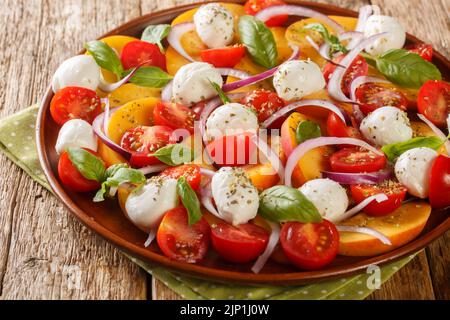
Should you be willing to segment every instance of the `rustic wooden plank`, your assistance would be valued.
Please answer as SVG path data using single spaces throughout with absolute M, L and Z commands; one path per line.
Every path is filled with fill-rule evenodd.
M 434 291 L 436 299 L 450 300 L 450 245 L 449 247 L 450 239 L 450 232 L 447 232 L 445 235 L 438 239 L 434 242 L 426 249 L 430 272 L 431 277 L 433 284 Z

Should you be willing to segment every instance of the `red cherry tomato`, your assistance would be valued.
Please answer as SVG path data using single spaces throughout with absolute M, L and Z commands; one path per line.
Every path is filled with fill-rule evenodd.
M 329 136 L 338 137 L 349 137 L 354 138 L 361 139 L 362 137 L 361 133 L 355 128 L 351 126 L 347 126 L 334 112 L 330 112 L 327 119 L 327 132 Z
M 132 153 L 131 154 L 130 164 L 135 167 L 140 167 L 160 163 L 160 161 L 155 157 L 150 155 L 159 149 L 169 144 L 176 143 L 175 137 L 172 135 L 173 131 L 171 128 L 164 126 L 153 126 L 151 127 L 140 126 L 127 130 L 122 137 L 121 144 L 122 148 Z
M 144 41 L 137 40 L 128 43 L 124 46 L 121 55 L 121 61 L 124 69 L 126 70 L 134 68 L 147 61 L 149 62 L 144 65 L 146 66 L 154 66 L 166 70 L 166 59 L 164 54 L 162 53 L 157 45 Z
M 290 261 L 300 269 L 313 270 L 321 268 L 329 264 L 337 256 L 339 245 L 339 234 L 334 224 L 326 220 L 319 223 L 311 223 L 289 222 L 283 225 L 280 236 L 280 240 L 283 250 Z
M 213 49 L 202 50 L 200 54 L 202 61 L 209 63 L 217 67 L 227 67 L 232 68 L 242 59 L 245 54 L 245 47 L 241 45 L 235 45 L 235 46 Z
M 409 102 L 406 96 L 396 88 L 391 88 L 381 85 L 373 83 L 368 83 L 360 86 L 356 91 L 356 100 L 361 104 L 360 107 L 361 111 L 366 115 L 381 107 L 388 106 L 393 106 L 405 111 L 406 111 L 409 104 Z
M 65 150 L 61 155 L 58 164 L 58 174 L 60 179 L 62 183 L 70 189 L 77 192 L 88 192 L 98 190 L 101 186 L 99 182 L 94 180 L 89 180 L 84 177 L 73 164 L 70 159 L 68 154 Z M 91 150 L 85 149 L 86 150 L 101 159 L 95 152 Z
M 188 263 L 196 263 L 202 260 L 205 256 L 208 250 L 210 238 L 210 226 L 203 217 L 195 224 L 190 226 L 188 223 L 188 215 L 186 209 L 183 207 L 177 207 L 165 213 L 157 232 L 157 242 L 159 247 L 164 254 L 171 259 Z
M 391 213 L 401 206 L 402 202 L 406 195 L 407 190 L 404 186 L 397 182 L 388 180 L 378 185 L 351 185 L 351 193 L 354 200 L 358 203 L 362 202 L 365 199 L 376 194 L 383 193 L 387 195 L 388 199 L 382 202 L 373 201 L 362 210 L 367 214 L 373 216 L 383 216 Z
M 359 55 L 353 62 L 348 69 L 343 78 L 342 83 L 342 90 L 345 95 L 349 97 L 350 95 L 350 90 L 351 84 L 353 80 L 360 76 L 364 76 L 368 75 L 368 65 L 364 58 Z M 336 65 L 330 62 L 324 66 L 323 73 L 324 77 L 327 82 L 336 68 Z M 344 59 L 345 55 L 341 55 L 334 59 L 334 63 L 338 63 Z
M 419 92 L 417 104 L 418 106 L 418 111 L 431 121 L 436 125 L 441 127 L 446 126 L 446 121 L 447 117 L 450 112 L 450 84 L 444 81 L 430 80 L 424 84 L 421 88 Z
M 433 48 L 431 45 L 425 44 L 417 44 L 415 45 L 407 46 L 406 49 L 421 56 L 423 59 L 431 62 L 432 61 L 433 53 Z
M 155 125 L 165 126 L 169 127 L 173 129 L 185 129 L 192 133 L 194 132 L 194 121 L 196 120 L 196 116 L 195 112 L 191 109 L 181 104 L 169 102 L 159 102 L 155 107 L 153 112 L 154 120 Z
M 188 183 L 189 183 L 193 190 L 199 190 L 201 179 L 200 166 L 191 164 L 185 164 L 187 165 L 182 165 L 165 169 L 164 171 L 159 174 L 162 176 L 177 179 L 181 177 L 185 177 Z
M 430 203 L 433 208 L 444 208 L 450 206 L 450 158 L 443 155 L 439 155 L 434 162 L 432 166 L 430 176 L 429 197 Z
M 250 91 L 240 102 L 258 113 L 258 121 L 262 122 L 269 118 L 273 114 L 277 111 L 285 106 L 284 100 L 280 98 L 277 94 L 268 90 L 260 89 L 256 89 L 258 90 Z M 281 121 L 280 126 L 281 126 L 283 121 Z
M 244 6 L 246 13 L 250 15 L 254 15 L 263 9 L 271 6 L 278 5 L 282 5 L 287 4 L 280 0 L 248 0 Z M 269 27 L 273 27 L 280 26 L 286 23 L 289 15 L 280 15 L 272 18 L 266 21 L 265 24 Z
M 235 226 L 225 223 L 219 223 L 211 225 L 211 236 L 213 248 L 225 260 L 236 263 L 244 263 L 252 261 L 262 254 L 266 247 L 269 239 L 270 233 L 262 227 L 249 223 Z
M 95 91 L 86 88 L 78 87 L 66 87 L 57 92 L 52 99 L 50 106 L 50 112 L 53 119 L 58 125 L 62 125 L 69 120 L 74 119 L 82 119 L 90 123 L 102 112 L 100 99 Z
M 251 134 L 245 133 L 244 134 L 224 136 L 214 140 L 207 145 L 206 149 L 212 160 L 220 167 L 227 166 L 242 166 L 247 164 L 251 164 L 254 160 L 256 165 L 256 159 L 253 159 L 253 155 L 255 155 L 256 145 L 251 140 Z
M 330 158 L 330 163 L 333 171 L 338 172 L 350 173 L 354 173 L 373 172 L 378 171 L 384 168 L 386 164 L 386 157 L 383 155 L 379 155 L 365 149 L 352 148 L 348 148 L 335 152 Z

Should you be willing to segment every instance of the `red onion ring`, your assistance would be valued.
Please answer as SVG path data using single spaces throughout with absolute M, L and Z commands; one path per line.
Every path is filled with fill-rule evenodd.
M 356 95 L 356 91 L 359 87 L 360 86 L 367 83 L 383 83 L 388 84 L 392 83 L 388 81 L 387 80 L 375 77 L 365 76 L 359 76 L 352 81 L 350 88 L 350 97 L 352 101 L 357 102 Z
M 214 176 L 216 172 L 215 171 L 204 168 L 201 167 L 200 169 L 200 173 L 205 176 L 209 178 L 210 179 Z
M 339 35 L 339 40 L 342 41 L 350 40 L 346 47 L 347 50 L 351 50 L 355 48 L 364 38 L 364 34 L 362 32 L 356 31 L 350 31 Z
M 316 50 L 318 54 L 328 62 L 334 63 L 331 58 L 329 54 L 330 49 L 330 45 L 327 43 L 326 42 L 319 47 L 319 46 L 310 36 L 306 36 L 306 39 L 311 46 Z
M 173 80 L 171 80 L 163 89 L 161 93 L 161 99 L 162 101 L 167 102 L 171 101 L 173 93 L 172 88 L 173 90 Z
M 175 50 L 182 56 L 186 59 L 192 62 L 196 61 L 189 55 L 186 52 L 182 46 L 180 40 L 182 35 L 190 31 L 195 30 L 195 26 L 194 23 L 190 22 L 184 22 L 186 23 L 181 23 L 174 26 L 172 26 L 172 28 L 167 38 L 167 40 L 171 47 Z
M 154 164 L 156 165 L 152 165 L 140 168 L 141 169 L 137 169 L 140 171 L 145 175 L 154 173 L 158 173 L 163 171 L 169 167 L 168 165 L 162 164 Z
M 221 219 L 223 219 L 223 218 L 218 211 L 212 202 L 212 195 L 211 186 L 210 182 L 208 182 L 205 187 L 202 188 L 200 192 L 201 196 L 201 200 L 200 201 L 204 208 L 209 212 L 217 217 Z
M 232 68 L 216 68 L 217 71 L 223 76 L 231 76 L 235 78 L 242 79 L 247 79 L 253 76 L 244 71 Z
M 291 15 L 312 18 L 314 18 L 330 26 L 339 33 L 345 32 L 343 26 L 327 16 L 321 13 L 311 9 L 296 5 L 277 5 L 268 7 L 258 12 L 255 16 L 256 18 L 265 22 L 266 21 L 273 17 L 281 15 Z
M 121 80 L 114 83 L 108 83 L 102 78 L 104 77 L 100 77 L 100 81 L 99 86 L 100 90 L 101 90 L 106 93 L 110 93 L 117 89 L 128 82 L 141 67 L 150 62 L 152 61 L 148 60 L 139 64 L 139 65 L 132 69 L 132 71 L 122 79 Z
M 436 126 L 422 114 L 418 113 L 417 115 L 419 118 L 421 120 L 427 124 L 436 135 L 437 136 L 445 141 L 445 147 L 447 151 L 447 155 L 448 154 L 450 153 L 450 142 L 447 136 Z
M 150 231 L 150 232 L 147 239 L 144 244 L 144 248 L 145 246 L 146 248 L 150 246 L 150 245 L 156 237 L 157 232 L 157 228 L 152 228 Z
M 361 7 L 359 11 L 359 13 L 357 25 L 355 31 L 364 33 L 366 23 L 368 19 L 371 15 L 379 15 L 381 12 L 380 7 L 376 5 L 366 5 L 362 7 Z
M 362 210 L 373 201 L 377 201 L 379 203 L 388 200 L 388 199 L 387 195 L 383 193 L 379 193 L 371 196 L 365 199 L 360 203 L 344 213 L 344 214 L 339 217 L 333 221 L 331 222 L 339 222 L 347 219 L 353 216 Z
M 103 130 L 107 135 L 108 131 L 108 122 L 110 118 L 110 103 L 109 98 L 103 98 L 102 97 L 101 102 L 105 104 L 104 113 L 103 126 Z
M 271 228 L 271 235 L 270 235 L 268 243 L 265 250 L 264 251 L 258 258 L 251 269 L 255 274 L 259 273 L 262 269 L 272 254 L 275 249 L 280 237 L 280 227 L 278 223 L 267 221 Z
M 300 159 L 309 151 L 315 148 L 328 145 L 344 144 L 348 144 L 363 147 L 379 155 L 383 155 L 384 154 L 364 141 L 358 139 L 352 138 L 323 137 L 311 139 L 306 141 L 297 146 L 292 152 L 288 158 L 285 170 L 285 184 L 288 186 L 292 186 L 292 180 L 291 180 L 294 169 Z
M 366 227 L 352 226 L 336 226 L 337 230 L 340 232 L 352 232 L 365 234 L 376 238 L 386 245 L 392 245 L 390 239 L 380 232 L 374 229 Z
M 251 139 L 255 144 L 258 148 L 265 156 L 270 162 L 272 167 L 278 174 L 280 178 L 280 183 L 283 183 L 284 179 L 284 174 L 285 170 L 281 160 L 279 157 L 268 144 L 255 134 L 256 135 L 252 135 Z
M 369 173 L 345 173 L 324 171 L 322 173 L 324 178 L 328 178 L 341 184 L 349 185 L 356 184 L 377 184 L 382 182 L 392 177 L 392 172 L 388 171 L 381 171 Z

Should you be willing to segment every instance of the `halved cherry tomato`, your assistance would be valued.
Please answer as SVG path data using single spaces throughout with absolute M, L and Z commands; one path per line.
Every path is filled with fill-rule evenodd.
M 377 84 L 373 83 L 368 83 L 360 86 L 356 91 L 356 99 L 360 104 L 360 108 L 362 112 L 366 115 L 381 107 L 387 106 L 391 106 L 396 107 L 402 110 L 407 110 L 409 103 L 408 98 L 401 92 L 397 88 L 392 88 Z
M 373 172 L 378 171 L 384 168 L 386 164 L 386 157 L 383 155 L 378 155 L 370 151 L 365 149 L 351 148 L 347 148 L 336 152 L 330 158 L 330 163 L 333 171 L 338 172 L 350 173 L 354 173 Z
M 434 80 L 429 80 L 422 86 L 419 92 L 417 104 L 418 106 L 418 111 L 426 117 L 436 125 L 439 126 L 445 126 L 447 117 L 450 112 L 450 84 L 446 82 L 442 81 Z
M 150 127 L 142 126 L 136 127 L 126 131 L 121 140 L 121 146 L 128 151 L 131 152 L 130 164 L 134 167 L 140 167 L 160 163 L 160 161 L 155 157 L 150 155 L 159 149 L 169 144 L 172 144 L 177 142 L 172 134 L 173 130 L 166 126 L 154 126 Z
M 251 134 L 247 133 L 242 133 L 244 134 L 224 136 L 214 140 L 206 146 L 206 150 L 214 162 L 220 167 L 227 166 L 242 166 L 248 164 L 250 164 L 254 159 L 256 164 L 256 157 L 252 157 L 255 155 L 256 146 L 251 139 Z
M 383 193 L 387 195 L 388 199 L 381 202 L 373 201 L 362 210 L 367 214 L 373 216 L 383 216 L 391 213 L 401 206 L 402 202 L 406 195 L 407 189 L 402 185 L 400 183 L 388 180 L 380 184 L 376 185 L 351 185 L 351 193 L 353 198 L 357 204 L 361 202 L 365 199 L 376 194 Z
M 349 97 L 351 84 L 354 79 L 360 76 L 366 76 L 368 73 L 368 65 L 364 58 L 359 55 L 353 62 L 348 69 L 343 78 L 342 83 L 342 90 L 345 95 Z M 325 65 L 323 69 L 323 73 L 324 77 L 327 82 L 336 68 L 336 64 L 330 62 Z M 336 63 L 339 63 L 344 59 L 345 55 L 341 55 L 332 60 Z
M 89 180 L 84 177 L 73 164 L 70 159 L 68 154 L 65 150 L 61 155 L 58 164 L 58 174 L 60 179 L 62 183 L 70 189 L 77 192 L 88 192 L 98 190 L 101 186 L 99 182 L 94 180 Z M 101 159 L 94 151 L 88 149 L 84 149 L 91 153 Z
M 348 137 L 361 139 L 363 137 L 362 136 L 358 129 L 355 128 L 351 126 L 347 126 L 334 112 L 330 112 L 327 119 L 327 132 L 329 136 L 338 137 Z
M 178 103 L 168 102 L 158 102 L 155 107 L 153 114 L 154 124 L 169 127 L 175 130 L 180 128 L 185 129 L 192 133 L 194 132 L 194 122 L 196 118 L 195 112 L 191 109 L 183 105 Z
M 427 44 L 415 44 L 417 45 L 407 46 L 406 49 L 421 56 L 424 60 L 431 61 L 432 61 L 433 53 L 433 48 L 431 45 Z
M 249 262 L 257 258 L 266 248 L 270 235 L 268 231 L 261 227 L 250 223 L 235 226 L 225 223 L 218 223 L 211 226 L 211 236 L 213 248 L 225 260 L 236 263 L 244 263 Z
M 433 208 L 444 208 L 450 206 L 450 157 L 442 155 L 439 155 L 434 162 L 431 169 L 430 176 L 429 197 L 430 203 Z
M 210 238 L 210 227 L 206 220 L 202 217 L 196 224 L 190 226 L 188 223 L 188 214 L 185 208 L 181 206 L 168 211 L 164 216 L 157 232 L 157 242 L 159 247 L 164 254 L 171 259 L 188 263 L 196 263 L 202 260 L 205 256 L 208 250 Z
M 271 6 L 278 5 L 282 5 L 287 3 L 280 0 L 248 0 L 244 6 L 246 13 L 250 15 L 254 15 L 263 9 Z M 269 27 L 273 27 L 280 26 L 286 23 L 289 15 L 280 15 L 272 18 L 266 21 L 265 24 Z
M 280 236 L 280 240 L 283 250 L 290 261 L 299 268 L 309 270 L 314 270 L 323 267 L 333 261 L 338 252 L 339 244 L 339 234 L 334 224 L 326 220 L 319 223 L 311 223 L 289 222 L 283 225 Z
M 245 47 L 241 45 L 236 45 L 234 46 L 219 48 L 202 50 L 200 54 L 202 61 L 209 63 L 217 67 L 234 67 L 242 58 L 245 54 Z
M 137 40 L 127 43 L 123 48 L 121 55 L 121 61 L 124 69 L 127 70 L 136 67 L 145 62 L 148 61 L 144 66 L 155 66 L 160 68 L 166 71 L 166 59 L 164 54 L 162 53 L 157 45 L 144 41 Z
M 185 177 L 188 183 L 189 183 L 193 190 L 199 190 L 201 179 L 200 167 L 198 165 L 190 164 L 182 165 L 165 169 L 164 171 L 159 174 L 162 176 L 177 179 L 181 177 Z
M 284 100 L 279 97 L 276 93 L 268 90 L 260 89 L 256 89 L 258 90 L 250 91 L 240 102 L 258 113 L 258 121 L 261 122 L 265 121 L 268 118 L 274 113 L 285 106 Z M 280 123 L 279 128 L 284 120 L 282 118 Z
M 53 119 L 58 125 L 62 125 L 69 120 L 74 119 L 82 119 L 90 123 L 102 112 L 100 99 L 95 91 L 81 87 L 65 87 L 56 93 L 52 99 L 50 106 L 50 112 Z

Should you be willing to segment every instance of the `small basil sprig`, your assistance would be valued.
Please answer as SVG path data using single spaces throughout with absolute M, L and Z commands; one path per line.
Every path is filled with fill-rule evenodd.
M 261 21 L 252 16 L 246 15 L 240 17 L 238 24 L 238 30 L 241 42 L 247 49 L 253 61 L 258 64 L 267 68 L 273 68 L 277 63 L 278 53 L 276 43 L 273 34 L 267 27 L 264 22 Z
M 165 86 L 169 82 L 172 80 L 172 77 L 161 69 L 157 67 L 151 66 L 143 66 L 138 69 L 129 81 L 131 83 L 135 84 L 139 86 L 157 88 L 161 88 Z M 123 71 L 123 76 L 125 76 L 131 72 L 131 70 Z
M 283 222 L 296 221 L 304 223 L 313 222 L 318 222 L 322 221 L 322 217 L 315 206 L 297 189 L 286 186 L 275 186 L 265 190 L 260 195 L 259 214 L 265 218 L 277 222 Z
M 105 43 L 101 41 L 92 41 L 85 44 L 84 46 L 88 53 L 92 55 L 96 62 L 98 66 L 115 74 L 116 74 L 119 79 L 122 77 L 124 71 L 120 60 L 116 53 L 110 46 Z
M 441 139 L 435 136 L 430 136 L 428 137 L 417 137 L 404 142 L 396 143 L 383 146 L 381 149 L 385 154 L 389 161 L 393 162 L 397 158 L 402 154 L 410 149 L 422 147 L 427 147 L 436 150 L 440 148 L 445 142 Z
M 298 125 L 296 129 L 296 140 L 297 144 L 299 144 L 307 140 L 319 137 L 321 136 L 321 130 L 319 125 L 313 121 L 305 120 L 306 121 L 301 121 Z
M 180 177 L 177 182 L 177 192 L 180 197 L 182 202 L 188 213 L 188 222 L 190 226 L 198 222 L 202 217 L 202 215 L 200 207 L 200 203 L 196 194 L 191 187 L 187 181 L 185 177 Z
M 420 88 L 423 84 L 429 80 L 441 80 L 442 76 L 438 68 L 430 62 L 425 60 L 417 54 L 403 49 L 392 49 L 377 57 L 373 57 L 367 54 L 362 54 L 366 61 L 373 66 L 389 80 L 394 83 L 407 88 Z
M 162 40 L 167 37 L 171 30 L 171 26 L 167 24 L 160 24 L 158 25 L 151 25 L 146 28 L 143 32 L 141 38 L 141 40 L 155 44 L 160 48 L 161 52 L 164 52 L 164 48 L 162 44 Z
M 325 42 L 329 44 L 330 46 L 330 55 L 335 54 L 333 53 L 341 52 L 345 54 L 349 52 L 348 51 L 347 48 L 343 45 L 341 43 L 338 37 L 329 33 L 328 29 L 322 24 L 320 23 L 312 23 L 307 25 L 302 29 L 309 30 L 313 30 L 319 33 Z
M 223 104 L 231 103 L 232 101 L 228 97 L 223 91 L 221 87 L 216 83 L 209 80 L 209 81 L 211 85 L 215 90 L 217 93 Z
M 189 162 L 191 162 L 194 158 L 194 154 L 192 149 L 186 145 L 181 143 L 176 144 L 171 144 L 166 146 L 159 149 L 151 155 L 159 159 L 162 162 L 170 166 L 175 166 Z
M 106 171 L 104 163 L 98 157 L 87 151 L 83 149 L 79 148 L 74 148 L 68 147 L 66 151 L 70 160 L 83 177 L 89 180 L 95 180 L 93 181 L 103 182 L 105 178 L 105 173 Z

